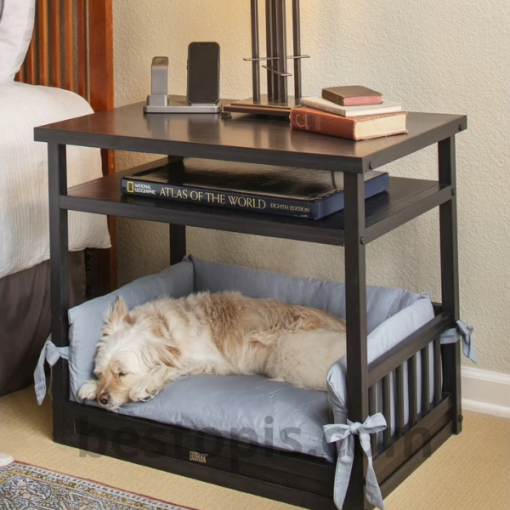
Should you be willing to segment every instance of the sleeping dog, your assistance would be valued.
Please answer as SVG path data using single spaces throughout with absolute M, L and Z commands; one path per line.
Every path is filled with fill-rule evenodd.
M 100 405 L 112 411 L 127 402 L 144 402 L 152 398 L 170 382 L 184 375 L 246 375 L 261 374 L 277 381 L 284 381 L 299 387 L 321 390 L 325 390 L 327 373 L 332 364 L 346 353 L 345 322 L 326 312 L 313 308 L 289 304 L 274 300 L 248 298 L 234 291 L 216 294 L 202 293 L 179 299 L 162 297 L 129 311 L 123 299 L 119 298 L 107 316 L 97 350 L 94 373 L 97 379 L 85 383 L 78 393 L 82 400 L 97 400 Z

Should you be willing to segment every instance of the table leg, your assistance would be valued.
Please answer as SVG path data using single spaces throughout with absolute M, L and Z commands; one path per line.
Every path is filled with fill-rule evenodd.
M 60 195 L 67 195 L 67 173 L 66 146 L 49 143 L 48 148 L 49 221 L 50 233 L 51 301 L 51 333 L 53 343 L 57 346 L 68 346 L 69 275 L 68 250 L 68 211 L 60 208 Z M 64 406 L 69 397 L 68 374 L 61 360 L 52 368 L 53 414 L 53 433 L 55 442 L 66 443 L 66 421 Z
M 345 273 L 346 295 L 347 349 L 347 380 L 348 416 L 351 421 L 363 423 L 368 415 L 368 379 L 367 346 L 366 287 L 366 257 L 363 236 L 365 228 L 365 213 L 364 178 L 362 174 L 352 174 L 344 173 L 345 191 Z M 351 510 L 365 509 L 364 472 L 364 456 L 358 440 L 355 440 L 355 458 L 344 508 Z
M 178 225 L 172 224 L 169 226 L 170 230 L 169 234 L 170 236 L 170 265 L 176 264 L 182 261 L 182 260 L 186 254 L 186 225 Z
M 440 241 L 441 263 L 442 301 L 443 311 L 451 314 L 452 318 L 451 327 L 455 327 L 456 323 L 460 316 L 459 305 L 459 285 L 458 262 L 456 187 L 456 168 L 455 137 L 453 136 L 438 143 L 439 177 L 439 183 L 453 186 L 451 200 L 440 206 Z M 458 343 L 442 346 L 443 362 L 443 389 L 452 395 L 453 402 L 452 409 L 453 431 L 456 435 L 462 431 L 461 384 L 461 345 Z

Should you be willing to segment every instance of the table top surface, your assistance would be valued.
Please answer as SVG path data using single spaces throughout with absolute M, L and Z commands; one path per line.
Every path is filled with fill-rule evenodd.
M 203 157 L 215 159 L 253 162 L 362 173 L 395 160 L 454 135 L 467 128 L 467 117 L 460 115 L 409 112 L 408 117 L 408 134 L 355 142 L 350 140 L 291 130 L 288 121 L 282 119 L 241 114 L 233 114 L 232 119 L 222 119 L 219 114 L 144 114 L 142 102 L 35 128 L 35 141 L 171 155 Z

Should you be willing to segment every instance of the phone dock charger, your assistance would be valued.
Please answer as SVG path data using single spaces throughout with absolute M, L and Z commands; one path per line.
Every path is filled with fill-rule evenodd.
M 190 104 L 185 100 L 176 99 L 168 96 L 168 73 L 169 61 L 168 57 L 154 57 L 152 62 L 151 73 L 151 94 L 147 97 L 147 101 L 143 112 L 148 113 L 199 114 L 216 114 L 221 113 L 222 109 L 221 103 L 215 104 Z

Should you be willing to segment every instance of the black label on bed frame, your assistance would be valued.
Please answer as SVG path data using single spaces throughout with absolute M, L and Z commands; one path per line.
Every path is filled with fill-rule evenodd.
M 201 463 L 206 465 L 207 461 L 208 454 L 201 453 L 194 451 L 190 451 L 189 454 L 189 458 L 191 461 Z

